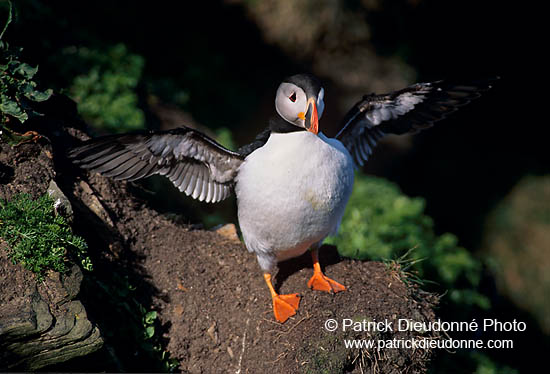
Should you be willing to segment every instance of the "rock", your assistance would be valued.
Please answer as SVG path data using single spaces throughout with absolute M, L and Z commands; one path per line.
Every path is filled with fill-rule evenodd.
M 2 303 L 0 307 L 0 370 L 36 370 L 51 364 L 60 363 L 72 358 L 88 354 L 100 348 L 103 343 L 99 328 L 88 320 L 86 312 L 81 302 L 75 299 L 80 289 L 82 274 L 78 266 L 74 265 L 67 274 L 51 273 L 42 282 L 38 283 L 33 273 L 18 265 L 15 265 L 8 259 L 5 242 L 0 241 L 0 299 Z
M 104 222 L 108 224 L 112 228 L 115 226 L 108 213 L 105 208 L 92 189 L 85 181 L 80 181 L 79 185 L 83 192 L 82 195 L 82 202 L 94 213 Z
M 217 233 L 227 239 L 234 242 L 239 243 L 240 241 L 237 231 L 236 227 L 234 224 L 230 223 L 231 224 L 221 224 L 211 229 L 211 231 L 213 231 Z
M 54 200 L 54 207 L 56 214 L 60 214 L 67 219 L 69 223 L 73 221 L 73 211 L 69 200 L 61 190 L 53 179 L 52 179 L 47 190 L 48 195 Z

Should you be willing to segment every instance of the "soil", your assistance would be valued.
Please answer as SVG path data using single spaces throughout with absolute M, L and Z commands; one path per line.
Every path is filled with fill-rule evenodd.
M 84 284 L 80 297 L 87 310 L 89 319 L 98 323 L 106 342 L 102 352 L 49 369 L 81 371 L 154 371 L 157 367 L 139 355 L 113 358 L 113 351 L 125 352 L 117 348 L 127 316 L 97 301 L 97 284 L 105 285 L 116 274 L 125 274 L 135 287 L 136 299 L 149 310 L 158 311 L 157 331 L 161 332 L 160 347 L 179 362 L 177 369 L 185 373 L 256 373 L 269 372 L 292 373 L 424 373 L 431 351 L 407 349 L 345 349 L 343 338 L 407 339 L 419 335 L 411 332 L 366 333 L 356 332 L 328 332 L 323 328 L 327 318 L 384 321 L 402 318 L 425 322 L 435 320 L 433 308 L 438 298 L 422 291 L 412 283 L 406 283 L 398 265 L 390 266 L 375 262 L 362 262 L 339 258 L 336 247 L 324 246 L 320 252 L 320 260 L 326 274 L 348 287 L 345 292 L 331 294 L 308 290 L 306 284 L 312 272 L 309 254 L 282 263 L 276 278 L 276 289 L 281 293 L 299 293 L 302 297 L 298 313 L 283 325 L 275 322 L 272 314 L 271 299 L 255 257 L 239 242 L 218 232 L 201 230 L 184 223 L 186 219 L 167 216 L 152 209 L 147 201 L 135 197 L 134 191 L 139 185 L 113 181 L 98 175 L 81 171 L 68 164 L 63 155 L 67 147 L 87 137 L 81 130 L 61 126 L 46 139 L 12 148 L 2 143 L 0 198 L 9 198 L 13 193 L 23 191 L 39 197 L 45 190 L 53 177 L 74 206 L 74 231 L 87 240 L 95 271 L 84 274 Z

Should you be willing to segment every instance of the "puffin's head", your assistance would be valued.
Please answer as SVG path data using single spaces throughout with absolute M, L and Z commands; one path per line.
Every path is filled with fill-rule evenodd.
M 301 127 L 315 134 L 318 134 L 318 122 L 322 115 L 324 108 L 324 90 L 317 78 L 309 74 L 298 74 L 287 78 L 281 83 L 277 91 L 275 102 L 276 111 L 284 120 L 296 126 Z

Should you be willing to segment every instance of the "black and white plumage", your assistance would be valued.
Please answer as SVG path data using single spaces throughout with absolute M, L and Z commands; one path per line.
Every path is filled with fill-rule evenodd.
M 244 158 L 241 154 L 228 150 L 209 137 L 195 130 L 185 127 L 163 132 L 151 132 L 147 134 L 135 134 L 113 135 L 91 140 L 70 151 L 68 156 L 79 166 L 118 180 L 126 180 L 131 181 L 157 174 L 166 176 L 180 191 L 191 197 L 200 201 L 213 202 L 218 202 L 228 197 L 231 193 L 237 171 Z
M 367 161 L 378 141 L 387 134 L 402 134 L 426 129 L 478 96 L 490 87 L 487 83 L 468 85 L 456 85 L 442 81 L 416 84 L 396 92 L 383 95 L 369 94 L 353 106 L 344 119 L 342 129 L 335 138 L 329 138 L 319 131 L 319 123 L 324 107 L 324 89 L 315 77 L 304 73 L 286 78 L 278 88 L 275 100 L 275 113 L 268 126 L 252 143 L 233 153 L 202 133 L 185 127 L 168 131 L 137 134 L 114 135 L 91 140 L 70 151 L 68 156 L 78 166 L 121 180 L 135 180 L 155 174 L 166 175 L 179 190 L 196 199 L 208 202 L 217 202 L 226 198 L 232 190 L 236 191 L 239 223 L 247 249 L 255 253 L 273 298 L 274 311 L 277 321 L 284 322 L 295 313 L 299 303 L 298 295 L 277 295 L 271 283 L 271 273 L 279 261 L 298 256 L 311 248 L 314 265 L 314 275 L 307 285 L 313 289 L 337 292 L 346 288 L 322 274 L 317 258 L 317 250 L 328 235 L 336 233 L 352 190 L 355 168 Z
M 397 134 L 414 133 L 432 126 L 436 122 L 454 112 L 460 107 L 479 97 L 481 93 L 491 88 L 489 81 L 469 85 L 449 83 L 443 80 L 430 83 L 418 83 L 398 91 L 387 94 L 379 95 L 374 94 L 366 95 L 349 110 L 344 119 L 342 128 L 336 136 L 343 143 L 353 156 L 355 162 L 361 166 L 367 161 L 378 141 L 387 134 Z

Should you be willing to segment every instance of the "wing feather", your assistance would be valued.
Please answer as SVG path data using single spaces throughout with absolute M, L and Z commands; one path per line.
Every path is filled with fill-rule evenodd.
M 468 85 L 461 84 L 459 85 L 444 81 L 438 81 L 430 83 L 418 83 L 398 91 L 382 95 L 371 94 L 365 96 L 351 108 L 344 118 L 342 129 L 336 136 L 347 148 L 357 165 L 362 166 L 367 161 L 378 141 L 387 134 L 397 134 L 414 133 L 430 127 L 436 122 L 445 118 L 462 106 L 477 98 L 485 91 L 491 88 L 490 83 L 498 78 Z
M 228 150 L 207 136 L 195 130 L 185 127 L 167 131 L 136 134 L 113 135 L 90 140 L 69 151 L 68 156 L 75 164 L 83 168 L 120 180 L 136 180 L 157 174 L 166 176 L 179 189 L 187 195 L 209 202 L 215 202 L 220 201 L 228 197 L 233 187 L 234 179 L 244 158 L 241 154 Z
M 197 168 L 193 167 L 192 166 L 190 172 L 191 176 L 190 181 L 187 187 L 184 192 L 187 196 L 191 196 L 196 184 L 197 179 L 197 175 L 198 171 Z
M 185 164 L 183 172 L 183 178 L 181 182 L 177 187 L 182 193 L 187 187 L 191 178 L 191 173 L 189 172 L 190 168 L 190 164 Z
M 196 182 L 192 195 L 191 195 L 193 199 L 198 199 L 202 190 L 202 184 L 204 179 L 203 174 L 203 169 L 201 168 L 197 168 L 197 177 Z
M 112 177 L 117 180 L 125 180 L 135 175 L 137 171 L 141 169 L 145 166 L 147 166 L 140 160 L 138 160 L 132 159 L 133 165 L 130 166 L 125 169 L 127 170 L 121 170 L 120 167 L 117 171 L 117 174 Z
M 167 175 L 169 179 L 176 187 L 179 185 L 179 181 L 178 181 L 183 171 L 185 164 L 181 163 L 178 163 L 171 171 L 169 175 Z

